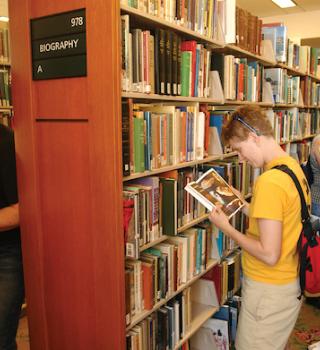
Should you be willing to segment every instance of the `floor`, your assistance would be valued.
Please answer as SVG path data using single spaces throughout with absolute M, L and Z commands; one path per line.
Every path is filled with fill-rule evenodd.
M 18 350 L 30 350 L 29 339 L 28 325 L 27 316 L 23 316 L 20 320 L 19 326 L 17 334 L 17 338 Z
M 308 345 L 320 340 L 320 309 L 307 304 L 303 304 L 301 311 L 294 330 L 289 340 L 290 350 L 306 350 Z M 18 350 L 30 350 L 29 342 L 28 325 L 27 317 L 23 316 L 20 320 L 19 328 L 17 334 L 17 338 Z

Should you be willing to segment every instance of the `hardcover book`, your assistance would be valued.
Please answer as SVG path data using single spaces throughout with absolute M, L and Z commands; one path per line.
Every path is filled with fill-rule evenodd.
M 230 218 L 244 206 L 244 202 L 242 198 L 238 196 L 234 190 L 215 170 L 211 168 L 206 172 L 196 181 L 191 182 L 185 186 L 185 190 L 188 192 L 204 205 L 211 212 L 219 203 L 222 207 L 222 211 Z

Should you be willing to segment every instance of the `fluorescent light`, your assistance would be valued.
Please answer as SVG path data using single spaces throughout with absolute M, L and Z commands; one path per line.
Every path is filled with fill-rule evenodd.
M 8 22 L 9 20 L 9 18 L 4 16 L 0 16 L 0 21 Z
M 282 8 L 296 7 L 295 6 L 297 5 L 291 0 L 272 0 L 272 2 L 273 2 L 278 6 Z

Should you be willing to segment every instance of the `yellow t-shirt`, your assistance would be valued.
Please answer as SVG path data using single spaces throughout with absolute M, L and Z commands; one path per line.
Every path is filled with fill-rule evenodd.
M 261 218 L 274 220 L 278 220 L 282 222 L 282 242 L 280 259 L 275 266 L 269 266 L 244 251 L 242 261 L 244 274 L 254 280 L 267 283 L 278 284 L 285 284 L 294 281 L 298 275 L 298 256 L 296 250 L 297 242 L 302 228 L 301 219 L 301 207 L 299 194 L 292 179 L 286 174 L 279 170 L 274 169 L 268 170 L 277 165 L 285 164 L 295 173 L 303 189 L 308 207 L 310 204 L 310 192 L 302 170 L 300 166 L 296 160 L 289 156 L 286 156 L 275 159 L 266 165 L 265 171 L 257 180 L 254 187 L 253 195 L 249 211 L 249 227 L 246 234 L 255 239 L 259 239 L 259 231 L 256 219 Z

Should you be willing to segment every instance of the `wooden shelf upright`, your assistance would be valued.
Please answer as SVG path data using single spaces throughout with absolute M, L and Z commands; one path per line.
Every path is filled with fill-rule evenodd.
M 120 42 L 120 10 L 118 1 L 76 0 L 65 1 L 27 0 L 13 0 L 9 3 L 12 56 L 12 78 L 14 102 L 16 146 L 18 162 L 18 181 L 26 290 L 31 346 L 32 350 L 67 350 L 125 349 L 124 275 L 124 251 L 122 235 L 122 200 L 121 145 Z M 66 78 L 34 81 L 32 77 L 30 19 L 57 14 L 85 8 L 86 14 L 86 35 L 87 75 L 83 77 Z

